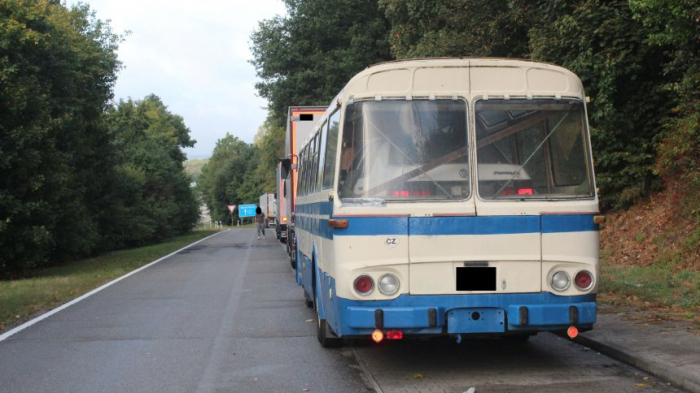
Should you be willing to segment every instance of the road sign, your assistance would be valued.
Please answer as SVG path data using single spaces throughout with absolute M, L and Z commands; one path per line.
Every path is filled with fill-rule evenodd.
M 239 208 L 239 217 L 253 217 L 256 215 L 256 211 L 257 205 L 253 204 L 249 204 L 245 205 L 241 205 L 237 208 Z
M 232 213 L 235 209 L 237 205 L 227 205 L 227 207 L 231 214 Z

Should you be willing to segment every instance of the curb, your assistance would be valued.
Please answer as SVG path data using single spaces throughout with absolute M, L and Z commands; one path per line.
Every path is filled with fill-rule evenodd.
M 700 393 L 700 378 L 670 366 L 661 363 L 652 358 L 632 351 L 628 349 L 619 347 L 579 335 L 573 341 L 581 345 L 591 348 L 612 358 L 630 365 L 688 391 L 696 393 Z

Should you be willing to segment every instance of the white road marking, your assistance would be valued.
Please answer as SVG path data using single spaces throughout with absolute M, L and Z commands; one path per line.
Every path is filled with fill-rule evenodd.
M 45 319 L 81 301 L 93 295 L 122 280 L 162 261 L 178 253 L 203 241 L 220 234 L 223 232 L 218 232 L 196 242 L 190 244 L 176 251 L 137 269 L 124 275 L 69 302 L 64 304 L 33 319 L 1 335 L 0 336 L 0 342 Z

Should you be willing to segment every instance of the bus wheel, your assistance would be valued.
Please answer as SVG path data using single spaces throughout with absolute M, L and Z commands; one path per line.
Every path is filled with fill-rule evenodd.
M 317 309 L 317 338 L 322 347 L 327 348 L 339 347 L 342 343 L 342 339 L 334 335 L 331 331 L 325 319 L 321 319 L 319 315 Z
M 304 298 L 306 307 L 311 308 L 313 307 L 313 301 L 306 291 L 307 290 L 303 290 L 304 294 Z

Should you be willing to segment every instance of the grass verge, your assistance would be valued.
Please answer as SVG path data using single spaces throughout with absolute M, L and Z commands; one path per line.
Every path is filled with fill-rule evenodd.
M 132 249 L 112 252 L 91 258 L 69 262 L 62 265 L 33 271 L 32 277 L 15 280 L 0 281 L 0 333 L 27 320 L 40 313 L 50 310 L 125 274 L 201 239 L 218 232 L 214 230 L 198 230 L 155 245 Z
M 689 270 L 678 270 L 675 264 L 671 262 L 658 262 L 648 266 L 620 266 L 611 264 L 605 255 L 601 253 L 601 290 L 599 294 L 599 301 L 617 307 L 631 307 L 643 311 L 649 311 L 649 319 L 664 320 L 683 320 L 700 325 L 700 272 Z

